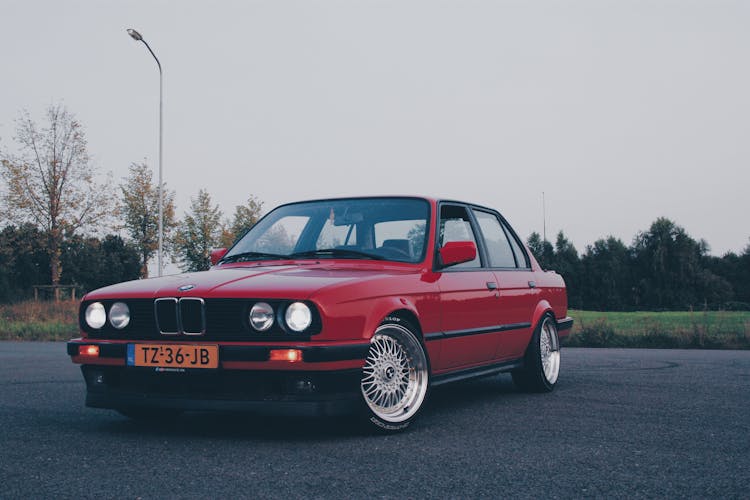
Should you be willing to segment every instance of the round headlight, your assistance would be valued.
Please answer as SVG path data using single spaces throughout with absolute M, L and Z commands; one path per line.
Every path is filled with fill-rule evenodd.
M 88 326 L 94 329 L 99 329 L 103 327 L 106 321 L 106 314 L 105 309 L 102 303 L 98 302 L 94 302 L 89 305 L 86 309 L 85 314 L 85 319 Z
M 129 323 L 130 319 L 130 313 L 129 308 L 126 303 L 120 302 L 115 302 L 111 307 L 109 313 L 109 320 L 113 327 L 117 329 L 122 329 L 126 327 Z
M 259 302 L 254 304 L 249 313 L 249 322 L 254 329 L 262 332 L 268 330 L 273 325 L 274 319 L 274 310 L 270 305 L 264 302 Z
M 294 302 L 286 308 L 285 320 L 288 327 L 295 332 L 301 332 L 308 328 L 312 322 L 312 314 L 310 308 L 305 304 L 301 302 Z

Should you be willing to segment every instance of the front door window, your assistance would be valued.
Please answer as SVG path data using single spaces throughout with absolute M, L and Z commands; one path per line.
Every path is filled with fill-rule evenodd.
M 478 249 L 477 242 L 472 229 L 468 211 L 465 207 L 452 205 L 442 205 L 440 212 L 439 241 L 440 248 L 446 243 L 454 241 L 472 241 Z M 477 268 L 482 267 L 478 253 L 474 260 L 455 265 L 451 267 L 452 269 L 463 268 Z

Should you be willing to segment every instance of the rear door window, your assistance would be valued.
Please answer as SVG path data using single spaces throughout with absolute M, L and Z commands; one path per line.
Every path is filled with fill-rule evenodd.
M 482 234 L 485 248 L 489 262 L 489 267 L 496 268 L 516 268 L 516 262 L 512 248 L 507 236 L 498 218 L 493 214 L 478 210 L 473 210 Z

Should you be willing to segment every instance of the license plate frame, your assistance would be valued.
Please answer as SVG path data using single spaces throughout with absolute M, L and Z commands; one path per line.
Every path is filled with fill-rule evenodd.
M 207 344 L 146 344 L 136 343 L 127 345 L 127 355 L 126 362 L 127 366 L 154 368 L 200 369 L 217 369 L 219 365 L 219 346 Z

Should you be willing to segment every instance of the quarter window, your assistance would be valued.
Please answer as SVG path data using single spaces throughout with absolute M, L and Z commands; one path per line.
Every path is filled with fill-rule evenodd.
M 522 268 L 528 268 L 529 264 L 525 253 L 518 242 L 513 236 L 508 227 L 504 225 L 507 234 L 515 255 L 517 263 L 517 267 Z

